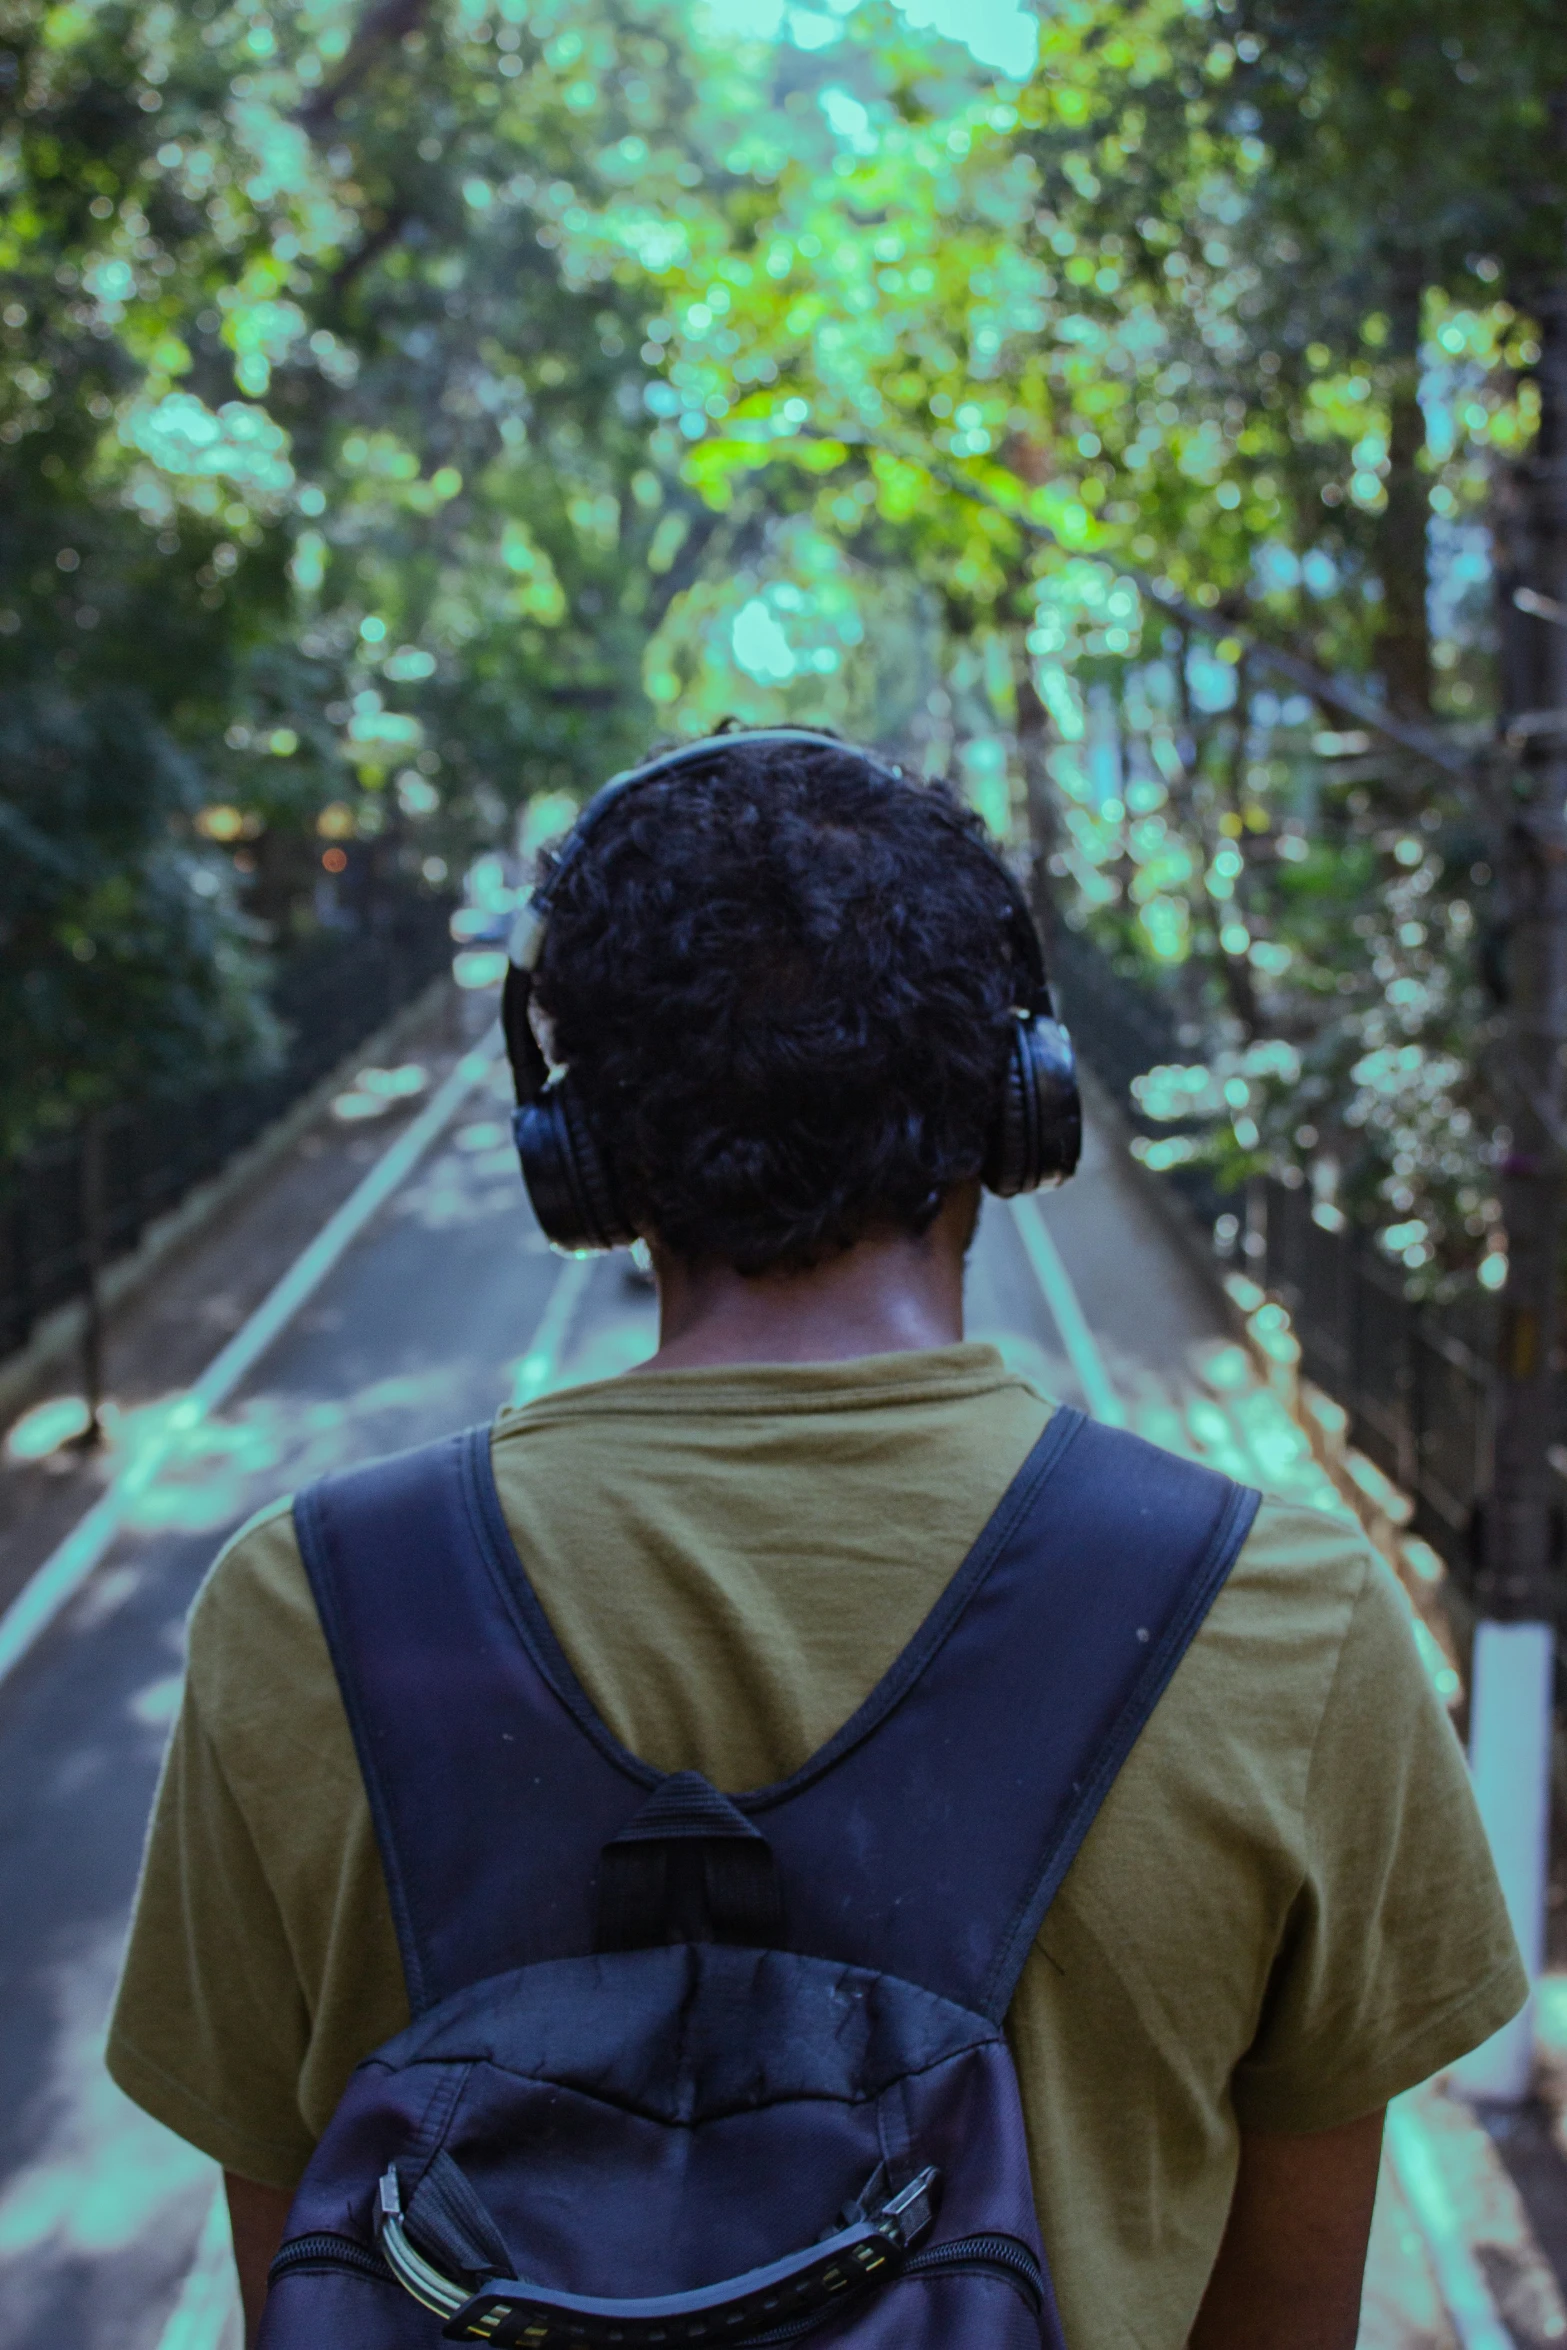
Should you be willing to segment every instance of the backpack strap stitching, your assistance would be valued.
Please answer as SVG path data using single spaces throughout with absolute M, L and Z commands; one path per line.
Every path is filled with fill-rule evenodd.
M 1189 1570 L 1181 1602 L 1148 1659 L 1108 1736 L 1104 1739 L 1068 1813 L 1043 1856 L 1039 1874 L 1002 1939 L 979 2003 L 979 2011 L 999 2021 L 1004 2017 L 1045 1916 L 1105 1798 L 1238 1557 L 1263 1497 L 1254 1489 L 1233 1484 L 1202 1553 Z
M 401 2169 L 412 2193 L 414 2183 L 422 2180 L 445 2142 L 453 2117 L 473 2068 L 473 2060 L 439 2068 L 429 2099 L 401 2160 Z
M 591 1705 L 556 1635 L 526 1573 L 499 1500 L 491 1455 L 491 1427 L 486 1424 L 467 1430 L 456 1440 L 462 1448 L 463 1489 L 470 1519 L 509 1616 L 535 1668 L 593 1745 L 625 1776 L 652 1790 L 663 1786 L 666 1775 L 631 1753 L 616 1739 Z

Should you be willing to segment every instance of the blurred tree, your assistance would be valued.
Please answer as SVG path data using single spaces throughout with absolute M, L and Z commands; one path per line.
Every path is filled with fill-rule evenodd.
M 0 233 L 0 464 L 0 709 L 7 855 L 0 890 L 0 1146 L 15 1148 L 43 1120 L 69 1116 L 153 1075 L 166 1079 L 267 1040 L 228 866 L 189 834 L 202 783 L 179 738 L 219 733 L 237 665 L 283 601 L 277 552 L 261 547 L 238 608 L 223 609 L 228 545 L 215 466 L 206 511 L 140 510 L 134 454 L 109 429 L 130 387 L 169 360 L 166 279 L 185 261 L 199 277 L 203 258 L 188 219 L 152 222 L 139 204 L 156 141 L 156 59 L 140 55 L 133 12 L 10 9 L 0 16 L 0 67 L 11 97 L 1 150 L 7 195 Z M 231 449 L 235 469 L 277 467 L 267 443 Z
M 3 1127 L 10 1144 L 108 1094 L 266 1049 L 257 947 L 335 910 L 320 842 L 367 841 L 354 861 L 443 880 L 536 789 L 574 787 L 642 748 L 652 715 L 639 683 L 643 640 L 722 528 L 691 491 L 647 461 L 640 248 L 689 199 L 688 87 L 679 51 L 635 14 L 606 10 L 585 33 L 567 9 L 449 6 L 133 4 L 50 6 L 2 0 L 0 66 L 10 97 L 0 157 L 0 473 L 0 717 L 17 761 L 13 818 L 31 861 L 0 984 L 17 992 Z M 89 877 L 113 870 L 124 919 L 93 937 L 104 904 Z M 613 256 L 582 241 L 589 208 L 615 223 Z M 174 919 L 173 874 L 192 900 Z M 51 1031 L 69 996 L 82 1015 Z
M 1495 696 L 1486 653 L 1484 526 L 1497 463 L 1528 447 L 1537 409 L 1525 264 L 1562 224 L 1537 94 L 1565 43 L 1558 21 L 1521 0 L 1517 43 L 1486 82 L 1444 14 L 1401 4 L 1193 7 L 1152 0 L 1134 9 L 1053 13 L 1026 88 L 955 73 L 872 8 L 861 7 L 770 108 L 764 202 L 729 255 L 668 269 L 666 398 L 691 447 L 685 474 L 724 510 L 803 511 L 865 563 L 912 566 L 942 611 L 967 731 L 1027 732 L 1035 839 L 1104 941 L 1174 987 L 1202 1057 L 1155 1090 L 1185 1129 L 1151 1148 L 1155 1165 L 1207 1155 L 1232 1179 L 1268 1163 L 1314 1185 L 1322 1218 L 1367 1215 L 1405 1271 L 1424 1283 L 1476 1264 L 1499 1275 L 1477 939 L 1489 923 L 1488 811 L 1467 765 Z

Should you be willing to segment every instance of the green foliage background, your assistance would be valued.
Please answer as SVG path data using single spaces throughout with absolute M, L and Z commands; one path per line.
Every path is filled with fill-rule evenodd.
M 653 739 L 741 717 L 822 719 L 959 774 L 989 820 L 1051 879 L 1057 912 L 1170 997 L 1191 1057 L 1147 1081 L 1155 1166 L 1205 1158 L 1229 1181 L 1266 1166 L 1312 1186 L 1322 1220 L 1367 1220 L 1416 1284 L 1495 1277 L 1491 811 L 1482 785 L 1382 741 L 1267 667 L 1279 646 L 1456 748 L 1484 752 L 1495 709 L 1489 550 L 1535 428 L 1532 313 L 1562 270 L 1567 22 L 1539 0 L 1501 0 L 1480 25 L 1448 0 L 1054 0 L 1039 13 L 1034 70 L 996 67 L 881 0 L 745 14 L 664 0 L 1 1 L 0 743 L 4 744 L 0 1135 L 10 1146 L 98 1098 L 267 1050 L 259 987 L 268 951 L 317 916 L 322 838 L 434 888 L 485 847 L 515 848 L 518 810 L 582 792 Z

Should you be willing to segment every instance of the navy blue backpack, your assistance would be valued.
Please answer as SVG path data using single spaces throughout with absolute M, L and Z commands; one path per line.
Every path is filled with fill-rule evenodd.
M 887 2350 L 1062 2350 L 1003 2017 L 1047 1909 L 1106 1792 L 1217 1593 L 1248 1530 L 1259 1497 L 1210 1472 L 1060 1409 L 916 1637 L 842 1731 L 787 1781 L 731 1798 L 693 1771 L 663 1776 L 618 1745 L 586 1700 L 531 1588 L 498 1505 L 486 1428 L 321 1482 L 295 1503 L 301 1545 L 339 1677 L 379 1839 L 414 2022 L 357 2069 L 297 2191 L 260 2333 L 264 2350 L 429 2350 L 443 2339 L 523 2346 L 814 2343 Z

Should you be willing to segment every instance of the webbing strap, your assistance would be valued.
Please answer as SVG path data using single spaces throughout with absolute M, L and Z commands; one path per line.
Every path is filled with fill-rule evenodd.
M 604 1846 L 600 1859 L 595 1948 L 602 1952 L 701 1940 L 776 1949 L 784 1938 L 783 1901 L 775 1860 L 766 1837 L 743 1812 L 698 1772 L 680 1772 L 669 1777 L 630 1822 Z

